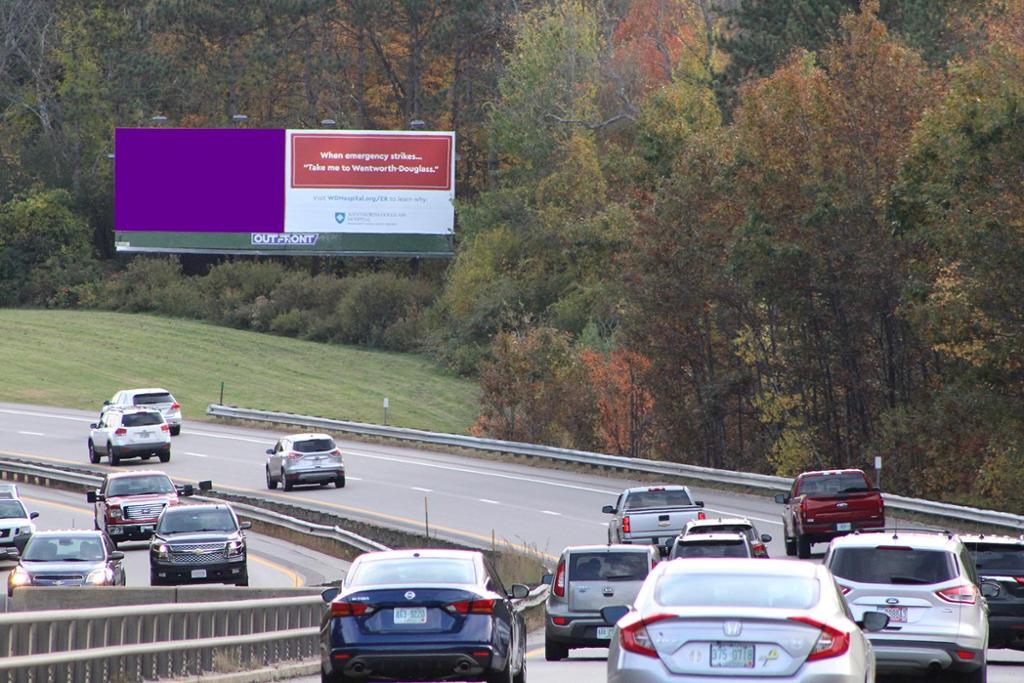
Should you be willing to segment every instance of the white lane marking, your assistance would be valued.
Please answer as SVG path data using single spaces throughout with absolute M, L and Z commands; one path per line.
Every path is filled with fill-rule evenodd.
M 433 492 L 433 490 L 428 488 L 419 487 L 413 486 L 411 489 L 419 491 L 428 493 Z
M 618 495 L 622 492 L 618 490 L 610 490 L 543 480 L 525 476 L 504 474 L 483 471 L 465 467 L 421 462 L 395 457 L 372 454 L 365 452 L 347 450 L 347 454 L 374 459 L 394 462 L 451 471 L 455 471 L 477 475 L 532 483 L 556 487 L 610 495 Z
M 190 452 L 186 451 L 184 455 L 188 455 L 201 458 L 208 458 L 209 456 L 205 454 L 193 452 Z
M 604 522 L 600 524 L 605 527 L 610 527 L 610 523 L 606 522 Z
M 190 429 L 187 434 L 191 435 L 212 438 L 246 442 L 273 446 L 274 442 L 272 439 L 260 439 L 248 437 L 212 433 L 208 432 L 197 431 Z
M 540 511 L 544 514 L 554 516 L 561 516 L 561 513 L 553 511 L 545 510 Z
M 355 481 L 363 481 L 363 478 L 354 476 L 346 475 L 346 479 L 348 480 Z
M 26 435 L 39 436 L 45 436 L 45 434 L 40 432 L 30 431 L 18 431 L 18 434 Z
M 720 515 L 727 516 L 743 517 L 755 521 L 781 526 L 785 526 L 779 519 L 769 519 L 755 516 L 742 512 L 728 511 L 709 508 L 704 508 L 708 512 L 713 512 Z
M 19 415 L 24 415 L 36 417 L 41 417 L 53 419 L 61 419 L 79 422 L 90 423 L 96 418 L 81 418 L 63 415 L 43 413 L 5 409 L 0 409 L 0 413 Z
M 497 501 L 488 499 L 478 499 L 479 502 L 496 505 L 501 504 Z

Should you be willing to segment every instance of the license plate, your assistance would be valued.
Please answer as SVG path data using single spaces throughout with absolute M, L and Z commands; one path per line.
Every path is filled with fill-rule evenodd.
M 142 532 L 148 532 L 153 531 L 154 527 L 154 525 L 143 525 L 139 527 L 141 533 Z
M 836 531 L 850 531 L 852 528 L 852 523 L 848 522 L 842 523 L 836 523 Z
M 403 625 L 416 624 L 425 624 L 427 621 L 427 613 L 425 607 L 418 607 L 414 608 L 394 608 L 394 623 Z
M 596 638 L 600 640 L 610 640 L 614 629 L 614 627 L 597 627 L 596 632 Z
M 710 660 L 712 668 L 754 668 L 754 645 L 750 644 L 724 643 L 712 643 L 710 647 Z
M 195 569 L 191 571 L 191 578 L 196 579 L 207 578 L 207 570 L 203 569 Z
M 137 434 L 142 438 L 147 438 L 151 436 L 151 432 L 149 431 L 141 431 Z
M 907 623 L 908 615 L 908 607 L 883 607 L 879 610 L 888 615 L 891 623 Z

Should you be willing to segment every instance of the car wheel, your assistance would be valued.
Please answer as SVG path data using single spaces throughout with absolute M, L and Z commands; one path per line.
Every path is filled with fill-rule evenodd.
M 177 436 L 180 434 L 181 430 L 181 426 L 180 425 L 178 426 L 171 426 L 170 428 L 170 432 L 171 436 Z
M 284 475 L 282 475 L 283 487 L 285 491 L 291 491 L 293 488 L 293 482 L 289 481 Z
M 569 649 L 566 645 L 545 638 L 545 661 L 560 661 L 568 657 Z
M 89 459 L 90 463 L 95 464 L 100 464 L 100 456 L 96 453 L 93 441 L 90 439 L 88 443 L 88 451 Z
M 797 556 L 801 559 L 806 559 L 810 557 L 811 553 L 811 544 L 807 536 L 798 533 L 795 540 L 797 548 Z
M 107 446 L 107 452 L 109 465 L 114 466 L 118 465 L 120 461 L 119 456 L 115 452 L 112 445 L 108 443 Z
M 983 657 L 981 667 L 973 671 L 963 672 L 949 677 L 949 680 L 959 683 L 987 683 L 987 666 Z
M 346 480 L 345 476 L 335 478 L 334 483 L 336 488 L 344 488 L 346 484 Z
M 513 683 L 526 683 L 527 677 L 527 665 L 525 657 L 525 653 L 521 665 L 519 672 L 513 677 Z
M 268 489 L 273 490 L 277 489 L 278 483 L 276 480 L 272 478 L 269 471 L 269 467 L 265 468 L 266 476 L 266 484 Z
M 159 459 L 161 463 L 169 462 L 171 458 L 171 454 L 169 450 L 167 452 L 163 452 L 159 454 Z

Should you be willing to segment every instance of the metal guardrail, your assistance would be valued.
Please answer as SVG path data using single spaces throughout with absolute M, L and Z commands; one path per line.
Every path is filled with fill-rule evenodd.
M 686 464 L 624 457 L 591 452 L 507 441 L 392 427 L 318 417 L 211 404 L 206 410 L 210 416 L 282 424 L 425 444 L 513 454 L 555 462 L 601 467 L 623 471 L 685 478 L 716 484 L 734 485 L 775 492 L 787 492 L 792 486 L 791 478 L 710 468 Z M 937 502 L 891 494 L 883 494 L 886 505 L 891 510 L 927 515 L 962 526 L 966 523 L 1024 532 L 1024 516 L 1003 512 Z
M 39 681 L 75 683 L 82 681 L 140 680 L 194 674 L 219 668 L 249 667 L 281 661 L 310 658 L 318 654 L 320 621 L 324 610 L 322 598 L 314 596 L 200 603 L 182 603 L 0 614 L 0 680 L 16 683 Z

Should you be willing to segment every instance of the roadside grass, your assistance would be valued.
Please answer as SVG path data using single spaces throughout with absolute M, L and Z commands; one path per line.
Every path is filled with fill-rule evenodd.
M 466 433 L 478 413 L 478 390 L 472 382 L 444 373 L 427 359 L 417 356 L 297 340 L 216 326 L 200 322 L 151 316 L 92 311 L 0 309 L 0 401 L 98 410 L 102 402 L 121 388 L 157 386 L 170 390 L 182 405 L 185 420 L 204 419 L 206 404 L 218 402 L 222 380 L 225 404 L 381 424 L 384 420 L 383 398 L 389 398 L 388 425 L 451 433 Z

